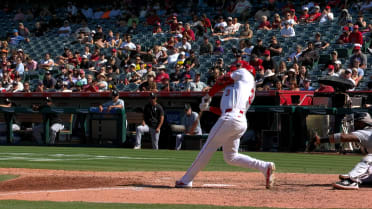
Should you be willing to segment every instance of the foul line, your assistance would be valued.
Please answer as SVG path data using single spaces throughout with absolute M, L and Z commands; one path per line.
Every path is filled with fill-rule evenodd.
M 140 191 L 144 190 L 144 187 L 101 187 L 97 188 L 90 188 L 72 189 L 54 190 L 43 190 L 24 192 L 16 192 L 6 193 L 0 194 L 0 196 L 17 195 L 28 194 L 47 193 L 51 193 L 66 192 L 85 191 L 93 191 L 112 190 L 129 190 Z

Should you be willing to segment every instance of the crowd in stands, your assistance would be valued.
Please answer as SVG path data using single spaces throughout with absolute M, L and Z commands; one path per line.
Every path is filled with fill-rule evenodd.
M 91 6 L 68 2 L 62 7 L 56 8 L 48 6 L 35 9 L 13 8 L 5 4 L 1 12 L 10 17 L 10 24 L 15 25 L 1 42 L 0 91 L 6 92 L 100 92 L 115 89 L 122 91 L 207 91 L 215 82 L 218 77 L 229 71 L 231 66 L 254 66 L 258 90 L 318 90 L 329 89 L 315 83 L 318 77 L 324 75 L 343 77 L 353 82 L 358 90 L 372 89 L 370 83 L 371 59 L 372 1 L 354 1 L 345 6 L 344 1 L 336 0 L 318 2 L 312 1 L 251 1 L 247 0 L 195 1 L 140 1 L 141 5 L 128 1 L 111 1 L 105 5 Z M 43 44 L 35 45 L 44 39 L 46 43 L 49 38 L 56 41 L 63 40 L 63 51 L 46 51 Z M 333 35 L 327 32 L 331 28 L 335 28 Z M 150 36 L 153 42 L 144 40 Z

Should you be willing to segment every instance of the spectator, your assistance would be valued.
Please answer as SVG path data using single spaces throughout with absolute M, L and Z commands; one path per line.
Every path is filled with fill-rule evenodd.
M 263 86 L 268 86 L 269 88 L 269 89 L 273 87 L 274 87 L 274 86 L 276 79 L 275 73 L 271 71 L 273 70 L 269 69 L 266 69 L 264 75 Z
M 276 69 L 276 65 L 275 61 L 271 58 L 271 52 L 268 50 L 267 49 L 264 53 L 264 59 L 262 63 L 263 68 L 264 66 L 265 72 L 269 69 L 273 71 Z
M 65 20 L 64 23 L 65 24 L 58 29 L 58 33 L 60 37 L 66 37 L 70 36 L 71 32 L 71 27 L 69 25 L 69 21 Z
M 285 27 L 280 30 L 280 33 L 282 37 L 295 37 L 295 33 L 294 29 L 289 22 L 286 21 L 285 23 Z
M 280 62 L 276 71 L 277 78 L 281 80 L 282 80 L 282 78 L 285 74 L 286 76 L 287 70 L 286 62 L 284 61 L 280 61 Z
M 196 56 L 194 51 L 192 49 L 190 52 L 190 56 L 187 58 L 186 59 L 184 63 L 185 66 L 187 64 L 190 65 L 190 68 L 199 68 L 200 65 L 198 57 Z
M 39 81 L 34 91 L 35 92 L 40 92 L 38 93 L 43 92 L 44 92 L 44 85 L 42 81 Z
M 185 71 L 183 72 L 181 77 L 183 81 L 184 81 L 187 76 L 185 75 L 189 75 L 191 79 L 195 79 L 195 71 L 191 69 L 191 66 L 186 64 L 185 67 Z
M 324 23 L 328 22 L 333 21 L 334 17 L 333 13 L 331 12 L 331 8 L 330 6 L 326 6 L 322 13 L 321 17 L 319 21 L 320 23 Z
M 310 17 L 309 13 L 307 12 L 309 11 L 308 7 L 303 7 L 302 11 L 304 12 L 302 14 L 299 18 L 299 23 L 303 23 L 301 24 L 307 23 Z
M 301 91 L 314 91 L 315 89 L 315 88 L 311 86 L 311 80 L 307 78 L 303 80 L 303 87 L 300 88 Z
M 181 134 L 177 134 L 176 137 L 176 150 L 180 150 L 181 149 L 183 140 L 185 135 L 201 135 L 202 133 L 199 117 L 197 112 L 192 111 L 191 104 L 185 104 L 185 114 L 182 120 L 182 124 L 185 128 L 184 132 Z
M 200 73 L 197 73 L 193 82 L 190 82 L 188 86 L 186 86 L 187 91 L 190 92 L 190 91 L 193 92 L 198 92 L 202 91 L 204 92 L 208 90 L 209 90 L 209 88 L 204 82 L 200 81 L 201 75 Z
M 88 76 L 87 74 L 87 85 L 83 86 L 83 91 L 86 92 L 98 92 L 99 90 L 98 86 L 96 86 L 96 82 L 93 78 L 93 75 L 89 74 Z
M 335 69 L 333 65 L 328 65 L 327 70 L 327 74 L 328 76 L 332 76 L 339 77 L 339 74 L 337 73 L 335 73 L 334 69 Z
M 271 41 L 271 43 L 268 48 L 271 53 L 271 56 L 280 56 L 282 52 L 283 49 L 282 48 L 277 40 L 276 36 L 272 36 Z
M 234 27 L 234 33 L 238 32 L 240 29 L 240 27 L 242 24 L 238 22 L 238 17 L 237 19 L 236 17 L 232 19 L 233 29 Z
M 282 80 L 276 80 L 275 83 L 275 88 L 273 89 L 278 90 L 280 90 L 278 91 L 283 90 L 283 85 L 281 81 Z
M 249 64 L 255 68 L 257 72 L 258 71 L 259 71 L 261 67 L 263 68 L 261 69 L 265 69 L 262 67 L 262 65 L 263 61 L 263 60 L 259 58 L 256 54 L 252 54 Z
M 359 81 L 358 83 L 359 79 L 358 72 L 357 68 L 353 68 L 351 69 L 352 71 L 351 78 L 354 82 L 356 87 L 357 85 L 358 87 Z
M 146 81 L 139 85 L 138 91 L 146 91 L 157 92 L 157 84 L 154 79 L 154 76 L 151 74 L 147 76 L 147 81 Z
M 357 85 L 356 81 L 352 79 L 352 70 L 348 68 L 346 69 L 345 70 L 343 74 L 341 74 L 341 77 L 346 80 L 349 80 L 352 84 L 353 82 L 354 87 L 350 89 L 347 90 L 350 91 L 354 91 L 356 86 L 357 86 Z
M 227 26 L 227 24 L 224 20 L 222 16 L 219 16 L 218 19 L 217 23 L 215 24 L 213 32 L 216 33 L 223 33 L 223 32 Z
M 25 70 L 24 65 L 22 62 L 22 59 L 19 57 L 17 57 L 16 60 L 16 71 L 19 75 L 23 75 Z
M 136 50 L 136 46 L 131 40 L 132 36 L 128 34 L 124 36 L 124 40 L 120 47 L 118 47 L 122 50 L 124 50 L 124 53 L 131 53 L 129 52 L 134 51 Z
M 248 16 L 252 7 L 250 1 L 246 0 L 238 0 L 235 5 L 232 11 L 232 13 L 239 15 L 244 19 Z
M 323 50 L 327 48 L 328 46 L 329 48 L 329 43 L 325 41 L 322 41 L 321 39 L 321 35 L 318 31 L 315 35 L 314 47 L 317 49 Z
M 141 149 L 141 142 L 142 134 L 146 132 L 150 132 L 151 137 L 152 141 L 152 148 L 155 149 L 159 149 L 158 145 L 161 128 L 163 124 L 164 120 L 164 111 L 162 107 L 162 106 L 157 103 L 157 95 L 154 93 L 150 93 L 150 101 L 144 108 L 144 119 L 141 125 L 137 126 L 136 131 L 136 143 L 134 149 Z
M 192 31 L 191 27 L 189 23 L 186 23 L 185 26 L 185 32 L 186 32 L 184 37 L 186 37 L 188 42 L 192 41 L 195 41 L 195 34 L 193 30 Z
M 200 55 L 205 54 L 211 54 L 213 51 L 213 46 L 209 41 L 207 36 L 204 36 L 203 42 L 200 46 L 200 50 L 199 53 Z
M 297 84 L 301 87 L 305 86 L 304 85 L 304 80 L 307 79 L 308 75 L 308 72 L 306 66 L 300 66 L 299 73 L 297 76 Z
M 184 51 L 185 52 L 189 52 L 191 49 L 191 44 L 187 41 L 187 37 L 183 37 L 181 42 L 179 42 L 174 46 L 179 49 L 180 52 Z
M 22 83 L 21 80 L 22 79 L 16 79 L 18 80 L 14 80 L 12 84 L 12 85 L 8 91 L 9 92 L 15 93 L 18 92 L 22 92 L 24 88 Z
M 357 16 L 359 17 L 358 18 L 355 24 L 356 26 L 357 24 L 359 28 L 357 28 L 361 31 L 366 28 L 367 28 L 367 23 L 364 19 L 363 15 L 361 14 Z
M 30 88 L 30 83 L 27 81 L 26 80 L 23 84 L 23 88 L 24 87 L 22 91 L 24 93 L 31 93 L 32 92 Z
M 282 27 L 282 21 L 280 15 L 277 13 L 274 14 L 274 19 L 272 23 L 272 28 L 273 30 L 277 29 L 281 29 Z
M 349 38 L 350 34 L 349 27 L 345 26 L 343 28 L 343 32 L 339 37 L 337 41 L 338 44 L 343 44 L 348 43 L 350 42 Z
M 132 21 L 132 23 L 130 27 L 129 26 L 126 32 L 128 34 L 135 35 L 139 33 L 137 26 L 137 22 L 136 21 Z
M 13 20 L 14 22 L 23 21 L 25 18 L 25 14 L 24 14 L 22 9 L 20 7 L 17 11 L 17 12 L 14 17 Z
M 45 77 L 43 81 L 43 82 L 45 89 L 46 90 L 50 90 L 55 89 L 55 86 L 57 82 L 55 78 L 53 77 L 49 71 L 46 71 L 45 73 Z
M 169 79 L 169 74 L 166 73 L 166 67 L 164 65 L 160 65 L 158 68 L 158 72 L 155 79 L 155 82 L 159 83 L 163 81 L 163 79 Z
M 308 22 L 318 22 L 320 19 L 322 15 L 322 13 L 320 13 L 320 7 L 317 5 L 314 7 L 315 9 L 314 13 L 310 14 L 310 16 L 308 20 Z
M 359 78 L 355 79 L 356 83 L 358 83 L 362 80 L 364 76 L 364 72 L 363 68 L 360 67 L 360 61 L 358 59 L 354 59 L 352 64 L 352 68 L 356 68 L 357 70 L 358 77 Z
M 262 39 L 258 38 L 257 41 L 257 45 L 255 45 L 252 51 L 252 54 L 254 54 L 258 56 L 259 57 L 261 57 L 266 49 L 266 48 L 267 47 L 263 46 L 263 42 Z
M 349 38 L 349 43 L 351 43 L 363 45 L 363 36 L 361 32 L 359 31 L 359 27 L 358 25 L 354 25 L 353 27 L 353 31 L 350 33 Z
M 9 42 L 10 44 L 15 46 L 24 41 L 25 42 L 29 42 L 29 39 L 24 37 L 20 35 L 19 34 L 17 29 L 14 29 L 13 31 L 13 35 L 14 36 L 10 37 L 10 41 Z
M 338 19 L 338 21 L 337 21 L 339 26 L 344 26 L 348 24 L 348 22 L 351 22 L 352 21 L 352 17 L 349 13 L 348 9 L 342 9 L 342 11 Z
M 20 36 L 21 34 L 21 36 L 26 38 L 30 36 L 30 32 L 27 27 L 24 26 L 22 22 L 21 21 L 18 25 L 18 31 Z
M 219 55 L 224 53 L 224 49 L 221 44 L 221 41 L 220 40 L 216 40 L 215 45 L 213 51 L 213 52 L 215 55 Z
M 140 76 L 142 79 L 147 72 L 147 69 L 145 68 L 146 64 L 142 61 L 140 61 L 139 66 L 140 66 L 138 70 L 137 71 L 137 72 Z
M 181 65 L 177 64 L 175 66 L 175 70 L 174 72 L 170 74 L 170 82 L 173 83 L 177 84 L 181 81 L 182 77 L 181 69 Z
M 51 144 L 55 144 L 55 140 L 57 133 L 64 129 L 64 125 L 63 125 L 58 113 L 51 112 L 44 114 L 44 116 L 49 119 L 50 123 L 49 132 L 50 132 L 50 136 L 48 140 L 50 145 Z M 42 139 L 42 134 L 44 134 L 44 126 L 43 124 L 39 124 L 35 126 L 34 126 L 32 132 L 33 130 L 33 136 L 37 143 L 39 144 L 43 144 Z M 33 106 L 33 109 L 38 111 L 45 110 L 49 110 L 54 107 L 54 105 L 51 98 L 50 97 L 46 97 L 45 99 L 45 103 L 41 105 L 37 105 Z
M 163 31 L 161 27 L 161 23 L 159 22 L 154 26 L 153 31 L 153 35 L 158 34 L 163 34 Z
M 100 93 L 101 92 L 108 90 L 108 84 L 106 80 L 106 76 L 103 74 L 98 74 L 97 77 L 98 82 L 97 82 L 96 86 L 98 87 Z
M 267 16 L 262 16 L 261 18 L 261 22 L 259 26 L 258 25 L 258 30 L 272 30 L 272 26 L 271 25 L 269 20 L 268 22 Z
M 290 54 L 289 58 L 288 56 L 288 61 L 290 61 L 297 62 L 302 53 L 302 47 L 301 45 L 297 45 L 296 47 L 296 51 Z
M 249 60 L 251 56 L 252 52 L 254 48 L 254 47 L 251 42 L 250 40 L 246 40 L 245 42 L 244 40 L 245 46 L 242 50 L 243 59 L 244 57 L 247 60 Z
M 271 15 L 270 9 L 269 11 L 266 5 L 264 5 L 261 9 L 256 12 L 254 16 L 255 20 L 258 21 L 262 20 L 262 18 L 263 16 L 268 17 L 272 16 Z
M 319 51 L 315 50 L 313 42 L 308 42 L 308 46 L 306 50 L 305 49 L 299 57 L 299 62 L 303 63 L 301 64 L 307 66 L 312 66 L 315 61 L 318 60 L 319 56 L 318 52 Z
M 359 67 L 363 69 L 366 69 L 367 65 L 367 56 L 361 52 L 361 46 L 357 44 L 355 44 L 353 49 L 353 53 L 349 60 L 350 66 L 348 67 L 353 67 L 350 65 L 353 65 L 354 61 L 354 60 L 358 60 L 360 65 Z

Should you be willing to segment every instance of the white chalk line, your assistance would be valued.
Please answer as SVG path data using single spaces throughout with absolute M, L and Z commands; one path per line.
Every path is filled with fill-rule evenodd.
M 86 191 L 96 191 L 115 190 L 126 190 L 141 191 L 145 189 L 144 187 L 99 187 L 97 188 L 90 188 L 72 189 L 53 190 L 47 190 L 29 191 L 18 192 L 4 193 L 0 194 L 0 196 L 21 195 L 28 194 L 47 193 L 52 193 L 67 192 Z

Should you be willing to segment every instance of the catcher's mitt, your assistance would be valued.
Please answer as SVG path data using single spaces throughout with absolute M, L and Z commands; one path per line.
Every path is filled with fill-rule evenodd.
M 313 152 L 316 148 L 320 141 L 320 137 L 317 135 L 316 135 L 310 139 L 308 143 L 306 148 L 306 152 Z

